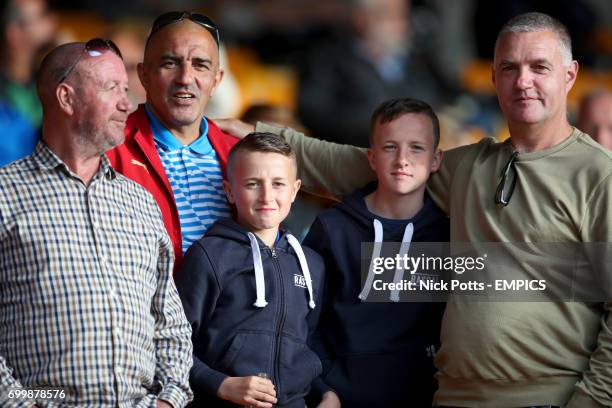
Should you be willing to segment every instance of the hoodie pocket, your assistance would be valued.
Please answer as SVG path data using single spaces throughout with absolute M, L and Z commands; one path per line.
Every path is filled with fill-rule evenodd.
M 320 375 L 322 371 L 322 367 L 321 362 L 316 354 L 310 350 L 306 344 L 294 340 L 288 337 L 281 337 L 280 359 L 279 363 L 282 399 L 279 403 L 286 403 L 295 398 L 300 398 L 305 396 L 313 379 Z
M 270 351 L 272 348 L 272 337 L 270 333 L 256 332 L 240 332 L 235 335 L 230 345 L 225 353 L 219 361 L 218 369 L 228 375 L 233 376 L 251 376 L 263 372 L 270 375 Z

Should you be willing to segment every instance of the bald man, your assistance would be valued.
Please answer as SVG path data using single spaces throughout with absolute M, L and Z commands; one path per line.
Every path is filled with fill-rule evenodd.
M 219 66 L 219 32 L 214 22 L 202 14 L 185 12 L 169 12 L 160 16 L 155 20 L 146 44 L 143 63 L 138 65 L 139 77 L 146 91 L 146 103 L 142 105 L 128 118 L 124 144 L 107 154 L 115 169 L 144 186 L 155 198 L 161 210 L 165 225 L 172 241 L 178 266 L 183 254 L 195 240 L 199 239 L 217 219 L 231 216 L 222 186 L 228 154 L 237 139 L 224 133 L 210 120 L 203 116 L 203 112 L 223 77 L 223 71 Z
M 588 95 L 581 101 L 577 126 L 579 129 L 588 134 L 596 141 L 606 148 L 612 151 L 612 92 L 608 91 L 598 91 Z
M 193 397 L 187 381 L 192 359 L 191 333 L 172 279 L 173 250 L 154 199 L 145 189 L 115 171 L 103 153 L 122 142 L 125 123 L 131 106 L 127 96 L 127 75 L 119 51 L 108 41 L 97 39 L 88 42 L 66 44 L 51 51 L 42 62 L 37 89 L 43 108 L 43 136 L 33 154 L 0 170 L 0 407 L 46 406 L 51 398 L 73 407 L 182 407 Z

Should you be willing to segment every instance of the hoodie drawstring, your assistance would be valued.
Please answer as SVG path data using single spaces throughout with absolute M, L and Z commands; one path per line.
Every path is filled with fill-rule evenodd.
M 371 289 L 374 278 L 374 260 L 380 257 L 381 250 L 383 238 L 383 229 L 382 225 L 380 221 L 374 218 L 373 225 L 375 234 L 373 250 L 372 249 L 371 261 L 369 266 L 368 273 L 364 286 L 361 292 L 358 297 L 361 301 L 365 301 L 367 298 Z
M 247 234 L 250 241 L 252 255 L 254 266 L 256 289 L 257 298 L 254 304 L 255 307 L 264 308 L 267 304 L 265 297 L 265 283 L 264 272 L 262 262 L 261 255 L 257 239 L 253 233 L 250 232 Z
M 315 303 L 313 298 L 313 294 L 312 281 L 310 273 L 304 253 L 302 248 L 298 240 L 291 234 L 287 234 L 287 238 L 290 245 L 295 252 L 298 258 L 300 264 L 307 288 L 309 295 L 309 307 L 313 310 L 315 307 Z
M 376 219 L 373 220 L 374 234 L 374 246 L 372 251 L 371 260 L 369 267 L 368 274 L 362 290 L 358 297 L 361 301 L 365 301 L 369 295 L 374 279 L 374 260 L 380 256 L 383 240 L 383 228 L 381 222 Z M 409 223 L 405 228 L 399 253 L 400 258 L 403 258 L 408 251 L 413 237 L 414 227 L 412 223 Z M 404 269 L 399 266 L 395 269 L 394 279 L 394 283 L 397 284 L 403 279 Z M 390 295 L 390 301 L 399 302 L 399 289 L 394 289 Z
M 410 247 L 411 241 L 413 236 L 414 228 L 412 223 L 409 223 L 405 228 L 404 233 L 401 244 L 399 254 L 401 260 L 407 253 Z M 399 264 L 395 271 L 394 278 L 394 288 L 398 288 L 400 283 L 403 278 L 404 273 L 404 269 Z M 399 302 L 399 289 L 392 289 L 390 296 L 390 300 L 394 302 Z
M 254 266 L 257 299 L 253 306 L 261 308 L 265 307 L 268 303 L 265 298 L 265 279 L 263 266 L 261 256 L 260 249 L 255 235 L 249 232 L 247 234 L 250 241 L 252 255 Z M 305 256 L 299 241 L 291 234 L 287 234 L 287 240 L 295 252 L 298 258 L 306 284 L 309 295 L 309 307 L 314 310 L 315 306 L 312 284 L 312 280 Z

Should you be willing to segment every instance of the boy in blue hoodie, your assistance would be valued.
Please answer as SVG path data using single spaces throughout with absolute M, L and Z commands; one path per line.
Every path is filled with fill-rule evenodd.
M 304 408 L 304 398 L 309 391 L 311 382 L 321 373 L 321 362 L 306 344 L 316 324 L 323 283 L 323 261 L 313 250 L 301 247 L 296 238 L 279 230 L 279 225 L 287 216 L 299 188 L 295 157 L 289 145 L 277 135 L 262 133 L 252 133 L 236 144 L 228 156 L 228 180 L 223 183 L 229 203 L 235 204 L 236 220 L 218 220 L 203 237 L 194 243 L 186 253 L 181 269 L 176 277 L 176 284 L 188 319 L 193 328 L 194 364 L 189 378 L 195 397 L 193 407 L 229 407 L 238 405 L 268 408 L 273 406 Z
M 327 273 L 323 310 L 313 346 L 323 362 L 322 382 L 315 383 L 313 394 L 322 398 L 321 407 L 337 407 L 341 403 L 343 408 L 430 407 L 435 387 L 433 357 L 439 342 L 440 325 L 444 307 L 444 303 L 365 303 L 372 287 L 361 287 L 361 242 L 368 242 L 445 242 L 449 240 L 449 225 L 447 217 L 426 194 L 426 183 L 430 174 L 439 168 L 442 153 L 438 148 L 439 136 L 439 122 L 431 107 L 422 101 L 407 98 L 390 100 L 380 105 L 372 115 L 369 157 L 370 165 L 376 174 L 378 181 L 359 190 L 322 214 L 315 221 L 303 243 L 323 256 Z

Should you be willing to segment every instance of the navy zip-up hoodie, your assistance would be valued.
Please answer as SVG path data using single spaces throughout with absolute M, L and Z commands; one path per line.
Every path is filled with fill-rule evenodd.
M 326 286 L 322 314 L 312 345 L 323 361 L 323 382 L 317 382 L 312 392 L 318 396 L 332 388 L 340 397 L 343 408 L 420 407 L 431 407 L 435 387 L 433 356 L 438 347 L 441 320 L 445 303 L 363 303 L 358 296 L 362 293 L 361 280 L 361 242 L 374 242 L 374 219 L 378 218 L 367 209 L 364 197 L 376 189 L 376 183 L 371 183 L 320 215 L 313 224 L 304 242 L 323 256 L 326 268 Z M 414 229 L 411 242 L 447 242 L 449 238 L 449 220 L 426 194 L 422 209 L 410 221 Z M 386 227 L 394 222 L 383 221 L 383 242 L 401 242 L 404 237 L 404 229 L 391 231 Z
M 295 247 L 297 240 L 292 243 L 290 234 L 282 233 L 273 250 L 232 220 L 219 220 L 209 230 L 204 237 L 194 243 L 186 253 L 180 270 L 175 279 L 185 312 L 193 330 L 194 364 L 190 374 L 190 382 L 195 395 L 193 406 L 210 407 L 237 406 L 217 398 L 216 393 L 223 380 L 229 376 L 250 376 L 265 372 L 276 387 L 278 406 L 304 408 L 304 397 L 309 392 L 311 381 L 321 373 L 321 362 L 306 344 L 316 325 L 321 303 L 324 274 L 322 258 L 308 248 L 302 249 L 312 281 L 312 297 L 307 284 L 308 273 L 304 271 L 297 253 L 301 251 Z M 258 283 L 255 272 L 258 261 L 256 253 L 260 255 L 261 275 Z

